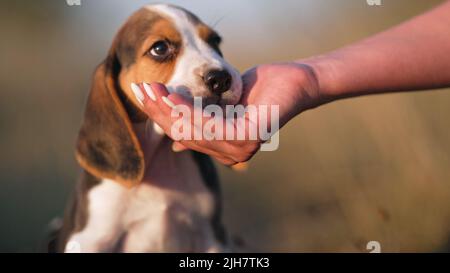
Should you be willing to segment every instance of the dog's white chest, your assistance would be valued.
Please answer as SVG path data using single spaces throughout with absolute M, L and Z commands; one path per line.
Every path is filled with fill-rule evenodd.
M 125 239 L 123 243 L 123 251 L 127 252 L 160 251 L 180 252 L 203 251 L 208 251 L 215 245 L 215 241 L 211 225 L 212 214 L 214 210 L 214 204 L 212 195 L 208 191 L 188 192 L 182 192 L 158 188 L 152 185 L 144 184 L 139 187 L 130 193 L 127 212 L 124 218 L 124 222 L 127 230 Z
M 141 184 L 134 188 L 128 189 L 110 180 L 104 180 L 88 192 L 88 218 L 86 227 L 81 231 L 73 235 L 70 241 L 74 241 L 80 245 L 81 251 L 86 252 L 118 251 L 125 252 L 214 252 L 223 251 L 222 247 L 215 237 L 211 222 L 215 211 L 215 197 L 205 185 L 196 165 L 188 152 L 174 156 L 167 154 L 159 157 L 158 153 L 167 153 L 168 149 L 162 149 L 154 154 L 159 160 L 154 160 Z

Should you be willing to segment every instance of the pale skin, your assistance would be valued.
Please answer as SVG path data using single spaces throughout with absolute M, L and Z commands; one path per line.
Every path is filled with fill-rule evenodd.
M 280 113 L 280 128 L 293 118 L 302 112 L 339 99 L 365 95 L 391 92 L 412 91 L 450 87 L 450 0 L 435 8 L 400 25 L 356 43 L 329 53 L 287 63 L 267 64 L 257 66 L 249 70 L 242 75 L 244 83 L 243 97 L 239 104 L 248 105 L 279 105 Z M 190 149 L 208 154 L 224 164 L 229 165 L 247 161 L 258 151 L 262 142 L 253 140 L 228 141 L 220 140 L 183 140 L 173 144 L 174 151 Z M 169 94 L 163 84 L 152 83 L 151 86 L 156 96 L 156 102 L 146 96 L 144 101 L 145 109 L 150 118 L 162 127 L 166 134 L 170 137 L 171 126 L 175 120 L 170 115 L 172 109 L 168 104 L 163 102 L 162 97 L 168 97 L 174 105 L 183 104 L 192 108 L 191 103 L 176 94 Z

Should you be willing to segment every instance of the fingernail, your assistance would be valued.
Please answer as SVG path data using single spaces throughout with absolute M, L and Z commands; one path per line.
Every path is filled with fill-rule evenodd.
M 247 162 L 241 162 L 243 163 L 238 163 L 230 167 L 232 168 L 232 169 L 236 171 L 241 172 L 247 171 L 249 167 Z
M 180 145 L 178 145 L 175 141 L 172 146 L 172 148 L 173 152 L 177 153 L 183 151 L 184 151 L 184 147 Z
M 159 124 L 153 123 L 153 127 L 156 133 L 160 135 L 164 135 L 165 134 L 164 130 L 158 125 Z
M 131 88 L 138 102 L 143 106 L 144 95 L 138 85 L 134 83 L 131 83 Z
M 143 83 L 144 88 L 148 96 L 154 101 L 156 101 L 156 97 L 153 91 L 152 90 L 150 85 L 146 83 Z
M 175 108 L 175 104 L 171 101 L 167 98 L 169 97 L 163 96 L 162 98 L 163 102 L 167 104 L 169 107 L 174 108 Z

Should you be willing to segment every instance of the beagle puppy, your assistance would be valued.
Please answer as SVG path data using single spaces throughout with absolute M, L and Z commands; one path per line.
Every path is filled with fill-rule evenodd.
M 174 153 L 171 148 L 172 143 L 169 138 L 156 132 L 133 92 L 136 83 L 159 82 L 165 84 L 170 92 L 176 92 L 188 97 L 201 96 L 205 102 L 226 105 L 235 104 L 241 99 L 242 83 L 239 72 L 225 61 L 219 48 L 221 40 L 219 35 L 190 12 L 176 6 L 159 4 L 144 7 L 133 14 L 119 30 L 104 62 L 96 69 L 76 147 L 76 157 L 83 170 L 72 201 L 67 209 L 63 225 L 54 244 L 58 252 L 217 252 L 230 251 L 230 246 L 221 219 L 220 189 L 213 163 L 207 155 L 189 151 Z M 147 90 L 152 86 L 144 85 Z

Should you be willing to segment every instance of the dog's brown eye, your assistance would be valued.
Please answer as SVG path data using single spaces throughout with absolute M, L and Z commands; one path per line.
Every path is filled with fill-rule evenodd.
M 155 43 L 154 43 L 150 49 L 149 54 L 156 59 L 161 61 L 169 57 L 171 53 L 171 49 L 169 44 L 165 41 L 159 41 Z

